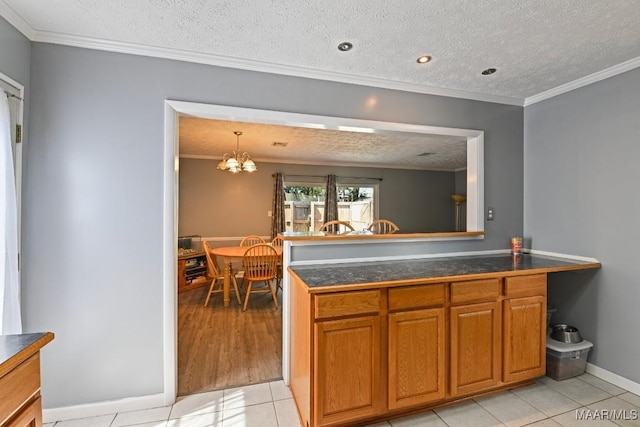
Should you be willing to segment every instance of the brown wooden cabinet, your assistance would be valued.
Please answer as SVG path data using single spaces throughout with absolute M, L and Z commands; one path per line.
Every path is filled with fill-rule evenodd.
M 392 410 L 417 406 L 444 399 L 446 391 L 445 378 L 445 347 L 446 343 L 445 310 L 444 306 L 446 298 L 445 284 L 434 284 L 403 287 L 388 290 L 388 408 Z
M 181 292 L 200 287 L 209 285 L 211 281 L 207 279 L 207 272 L 206 257 L 204 252 L 197 252 L 191 254 L 180 256 L 178 258 L 177 270 L 178 292 Z
M 365 316 L 339 320 L 322 321 L 315 324 L 315 345 L 317 357 L 314 365 L 316 394 L 323 397 L 316 401 L 316 425 L 323 425 L 338 421 L 346 421 L 375 415 L 382 412 L 381 397 L 381 337 L 379 316 Z
M 450 310 L 450 390 L 451 396 L 461 396 L 497 386 L 501 378 L 501 305 L 499 301 L 502 289 L 502 280 L 498 278 L 455 282 L 450 285 L 450 301 L 453 306 Z
M 513 278 L 507 278 L 505 282 L 505 299 L 503 303 L 503 355 L 504 359 L 503 368 L 503 382 L 515 382 L 537 377 L 545 374 L 546 366 L 546 275 L 536 275 Z M 510 298 L 508 297 L 520 296 L 520 298 Z
M 29 404 L 13 419 L 7 424 L 2 427 L 40 427 L 43 425 L 42 420 L 42 413 L 41 398 L 39 397 Z
M 309 288 L 295 275 L 291 276 L 291 386 L 303 427 L 344 426 L 360 423 L 369 423 L 421 409 L 433 408 L 451 402 L 529 382 L 545 373 L 546 291 L 546 273 L 508 277 L 497 275 L 469 280 L 453 280 L 444 283 L 392 284 L 373 284 L 367 288 L 338 290 L 328 287 L 323 289 Z
M 10 335 L 0 336 L 0 427 L 42 427 L 42 411 L 40 393 L 40 349 L 54 338 L 52 333 L 39 333 L 37 334 Z
M 464 395 L 487 389 L 496 386 L 500 380 L 501 352 L 501 335 L 500 330 L 501 324 L 500 317 L 501 309 L 499 301 L 451 307 L 450 312 L 451 331 L 450 336 L 450 370 L 451 396 L 457 396 Z
M 388 347 L 389 379 L 389 409 L 396 409 L 415 406 L 441 400 L 445 397 L 445 321 L 444 308 L 432 308 L 419 310 L 394 313 L 389 314 L 389 343 Z

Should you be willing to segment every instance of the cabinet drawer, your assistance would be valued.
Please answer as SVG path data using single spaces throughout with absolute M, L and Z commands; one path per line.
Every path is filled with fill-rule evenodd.
M 546 274 L 539 274 L 537 275 L 511 277 L 507 277 L 505 280 L 505 297 L 509 298 L 513 298 L 531 296 L 546 295 L 547 289 L 547 285 Z
M 451 284 L 451 304 L 456 304 L 473 302 L 494 301 L 498 298 L 501 292 L 501 279 L 497 278 L 493 279 L 476 280 L 472 281 L 456 282 Z
M 432 285 L 420 285 L 389 289 L 389 294 L 388 299 L 389 310 L 399 310 L 426 307 L 436 305 L 443 305 L 445 301 L 445 284 L 434 284 Z
M 39 355 L 35 354 L 0 379 L 0 425 L 16 413 L 29 400 L 38 395 L 40 387 L 40 370 Z
M 41 398 L 39 397 L 31 403 L 25 408 L 14 418 L 10 422 L 6 427 L 42 427 L 42 413 Z
M 323 295 L 319 295 L 315 297 L 315 318 L 320 319 L 327 318 L 350 315 L 369 314 L 379 313 L 380 309 L 380 290 L 373 290 L 371 291 L 361 291 L 334 293 Z

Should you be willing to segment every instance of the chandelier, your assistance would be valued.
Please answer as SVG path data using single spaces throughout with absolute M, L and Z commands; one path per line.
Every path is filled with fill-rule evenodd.
M 227 170 L 233 173 L 237 173 L 241 171 L 252 172 L 256 171 L 257 167 L 247 152 L 239 152 L 239 138 L 242 132 L 238 131 L 233 131 L 237 138 L 237 145 L 236 150 L 229 153 L 225 153 L 222 159 L 217 166 L 217 169 L 225 171 Z

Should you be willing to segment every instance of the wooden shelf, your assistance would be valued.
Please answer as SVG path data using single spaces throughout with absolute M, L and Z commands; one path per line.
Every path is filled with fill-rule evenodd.
M 183 255 L 178 257 L 177 273 L 178 283 L 178 292 L 182 292 L 208 285 L 210 282 L 207 278 L 207 262 L 205 252 L 196 252 L 191 254 Z

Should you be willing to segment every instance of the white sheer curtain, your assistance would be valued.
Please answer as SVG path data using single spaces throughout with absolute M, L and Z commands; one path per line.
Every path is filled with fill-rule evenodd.
M 18 267 L 18 243 L 16 191 L 11 138 L 11 121 L 8 100 L 6 96 L 0 96 L 0 230 L 0 269 L 0 334 L 18 334 L 22 332 L 20 308 L 20 289 Z

